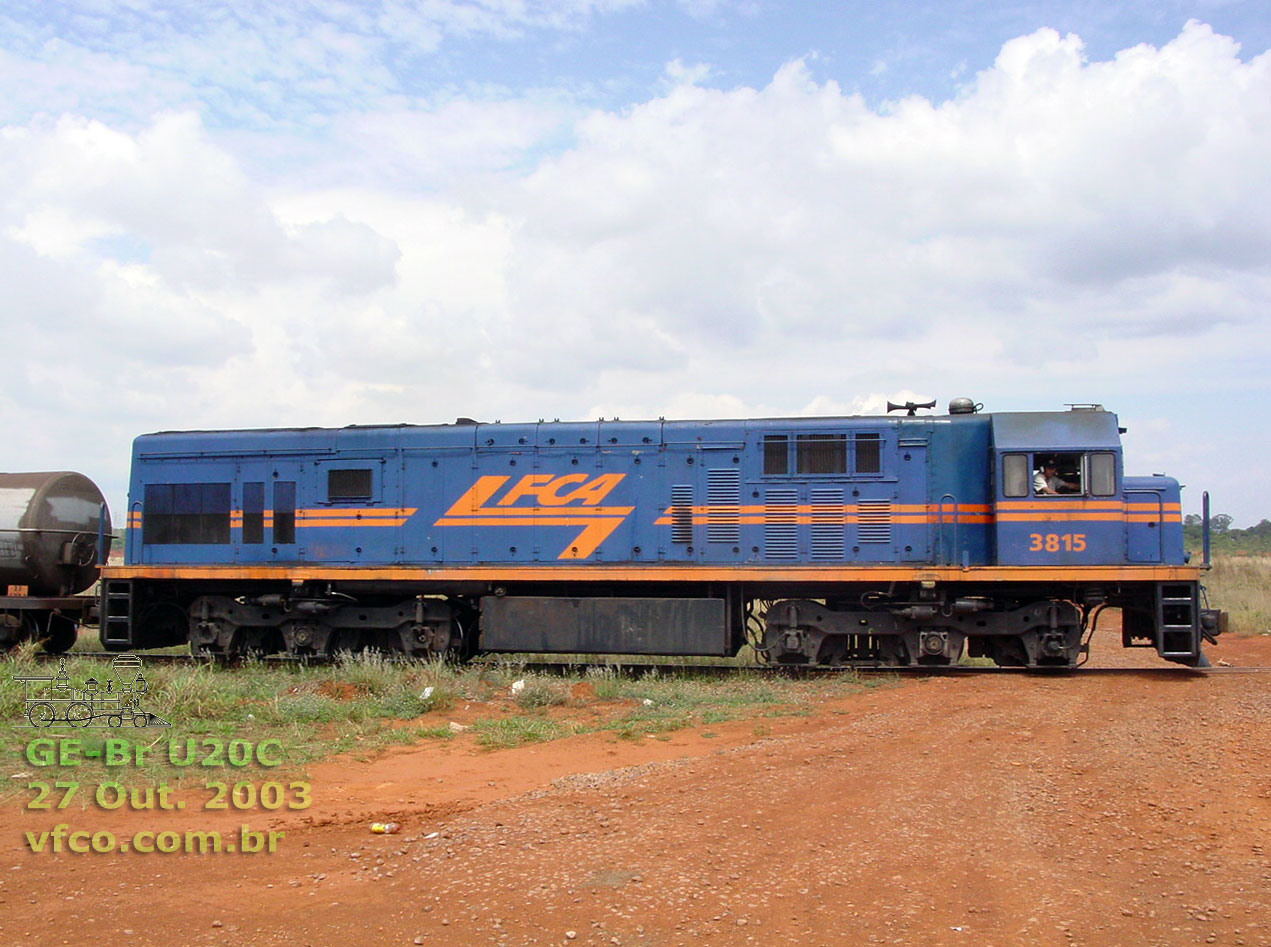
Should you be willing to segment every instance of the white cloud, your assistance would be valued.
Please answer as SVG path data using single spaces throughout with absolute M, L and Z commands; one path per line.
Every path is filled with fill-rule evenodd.
M 14 302 L 0 317 L 7 334 L 47 360 L 25 366 L 27 393 L 5 390 L 0 408 L 32 410 L 27 426 L 51 423 L 32 406 L 54 377 L 88 378 L 73 396 L 96 438 L 156 427 L 444 420 L 459 415 L 502 418 L 875 412 L 890 401 L 969 396 L 999 411 L 1097 400 L 1152 419 L 1179 412 L 1173 431 L 1143 424 L 1135 451 L 1167 453 L 1198 399 L 1179 390 L 1218 384 L 1264 394 L 1271 279 L 1271 186 L 1263 168 L 1271 147 L 1271 55 L 1240 61 L 1233 43 L 1195 22 L 1164 48 L 1135 47 L 1108 61 L 1089 61 L 1078 38 L 1044 30 L 1014 40 L 952 100 L 937 105 L 915 96 L 877 110 L 791 61 L 764 88 L 707 89 L 702 70 L 671 67 L 664 93 L 624 110 L 579 112 L 567 99 L 528 95 L 496 101 L 453 94 L 431 106 L 392 95 L 325 119 L 328 162 L 309 138 L 255 137 L 248 147 L 308 156 L 294 174 L 263 180 L 250 169 L 243 139 L 216 131 L 189 111 L 155 112 L 134 127 L 76 116 L 28 119 L 0 129 L 0 273 Z M 546 6 L 487 5 L 489 19 L 445 28 L 487 30 L 549 15 Z M 345 32 L 316 35 L 313 54 L 359 40 L 352 7 L 336 5 Z M 569 23 L 600 8 L 581 2 L 558 14 Z M 1208 470 L 1203 460 L 1182 459 L 1184 478 Z M 101 380 L 102 350 L 119 370 Z
M 489 174 L 519 170 L 548 144 L 555 145 L 569 133 L 569 123 L 576 117 L 578 107 L 547 95 L 537 98 L 532 95 L 517 99 L 449 99 L 429 108 L 403 106 L 369 112 L 353 113 L 333 119 L 329 137 L 323 140 L 324 163 L 332 163 L 331 152 L 338 156 L 338 174 L 343 180 L 410 190 L 467 187 L 480 190 Z M 321 172 L 333 178 L 330 166 Z
M 962 98 L 937 106 L 914 98 L 881 115 L 829 84 L 815 85 L 796 62 L 781 70 L 766 89 L 719 92 L 688 83 L 624 114 L 594 114 L 579 126 L 579 146 L 544 164 L 527 180 L 521 205 L 526 222 L 512 260 L 513 298 L 531 318 L 520 326 L 529 346 L 544 335 L 533 314 L 559 321 L 563 312 L 644 319 L 690 348 L 705 343 L 718 363 L 757 351 L 792 353 L 805 343 L 842 353 L 853 370 L 902 343 L 888 364 L 949 364 L 952 353 L 1012 366 L 1082 363 L 1085 377 L 1126 369 L 1089 359 L 1103 338 L 1202 334 L 1212 318 L 1246 320 L 1268 299 L 1263 262 L 1271 227 L 1258 211 L 1271 205 L 1261 157 L 1271 151 L 1271 124 L 1257 122 L 1271 100 L 1268 56 L 1241 64 L 1230 42 L 1193 23 L 1164 50 L 1133 49 L 1110 63 L 1085 64 L 1079 40 L 1045 31 L 1012 41 Z M 549 342 L 555 357 L 569 337 Z
M 111 4 L 74 0 L 55 9 L 39 8 L 38 15 L 0 15 L 0 81 L 8 93 L 0 106 L 0 120 L 81 109 L 98 116 L 117 116 L 126 124 L 139 104 L 143 111 L 184 110 L 196 101 L 231 126 L 272 127 L 280 121 L 307 128 L 321 127 L 330 111 L 355 112 L 384 96 L 418 98 L 428 85 L 418 79 L 418 63 L 438 54 L 446 43 L 516 40 L 530 34 L 569 34 L 578 32 L 595 18 L 645 5 L 646 0 L 432 0 L 424 4 L 399 0 L 276 0 L 270 3 L 211 4 L 181 0 Z

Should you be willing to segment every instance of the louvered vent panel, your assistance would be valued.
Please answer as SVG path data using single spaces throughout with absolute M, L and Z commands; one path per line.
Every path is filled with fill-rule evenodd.
M 838 487 L 813 487 L 810 494 L 811 502 L 811 559 L 823 561 L 844 559 L 845 554 L 845 533 L 842 489 Z
M 858 540 L 862 543 L 891 543 L 891 500 L 861 500 L 858 504 Z
M 776 488 L 767 490 L 766 499 L 765 534 L 765 556 L 771 560 L 796 559 L 798 551 L 798 490 L 793 488 Z
M 740 471 L 735 469 L 708 469 L 707 501 L 709 508 L 709 519 L 707 529 L 707 541 L 712 542 L 736 544 L 740 542 Z
M 673 485 L 671 493 L 672 499 L 672 543 L 678 543 L 691 544 L 693 539 L 693 489 L 691 485 Z

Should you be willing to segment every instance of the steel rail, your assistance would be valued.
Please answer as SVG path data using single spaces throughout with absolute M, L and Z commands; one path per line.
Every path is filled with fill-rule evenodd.
M 1144 667 L 1066 667 L 1044 668 L 968 666 L 799 665 L 658 664 L 634 661 L 577 662 L 487 659 L 468 662 L 465 666 L 472 669 L 511 669 L 548 674 L 586 673 L 600 671 L 634 677 L 646 674 L 685 676 L 693 675 L 726 677 L 753 674 L 802 677 L 848 673 L 889 674 L 904 676 L 968 676 L 1022 674 L 1042 676 L 1130 676 L 1154 674 L 1220 676 L 1232 674 L 1271 673 L 1271 666 L 1194 668 L 1183 666 Z M 245 656 L 234 659 L 177 654 L 143 654 L 138 655 L 143 661 L 157 665 L 202 664 L 236 665 L 255 662 L 270 665 L 323 667 L 339 664 L 340 655 L 303 656 L 283 655 Z M 70 658 L 109 662 L 125 652 L 72 652 L 58 654 L 39 652 L 33 656 L 37 661 L 47 662 Z M 418 665 L 429 663 L 432 659 L 386 655 L 382 658 L 387 664 Z

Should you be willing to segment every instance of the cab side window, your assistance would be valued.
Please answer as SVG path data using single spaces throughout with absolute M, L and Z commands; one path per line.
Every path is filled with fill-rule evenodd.
M 1112 497 L 1117 495 L 1116 454 L 1110 451 L 1089 451 L 1091 452 L 1025 453 L 1003 454 L 1001 473 L 1002 495 L 1009 498 L 1079 496 Z
M 1033 495 L 1038 496 L 1050 496 L 1079 495 L 1084 493 L 1083 474 L 1083 455 L 1079 453 L 1058 453 L 1054 454 L 1034 454 Z
M 1028 497 L 1030 482 L 1029 470 L 1029 457 L 1025 454 L 1008 454 L 1003 457 L 1003 494 L 1007 497 Z
M 1110 452 L 1095 452 L 1088 455 L 1089 487 L 1091 495 L 1098 497 L 1114 496 L 1116 492 L 1115 463 L 1115 455 Z

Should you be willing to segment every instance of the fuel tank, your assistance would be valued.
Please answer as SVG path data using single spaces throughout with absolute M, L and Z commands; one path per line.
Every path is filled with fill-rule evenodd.
M 62 596 L 75 594 L 89 587 L 98 577 L 97 546 L 102 514 L 104 510 L 105 555 L 109 551 L 111 524 L 104 497 L 98 487 L 84 475 L 72 472 L 25 472 L 21 473 L 0 473 L 0 585 L 27 587 L 29 595 Z

